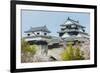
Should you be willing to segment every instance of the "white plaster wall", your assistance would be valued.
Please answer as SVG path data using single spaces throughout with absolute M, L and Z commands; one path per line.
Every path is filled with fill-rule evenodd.
M 30 34 L 29 38 L 31 36 L 35 36 L 35 33 L 34 35 L 31 31 L 30 33 L 24 33 L 26 38 L 27 36 L 28 38 L 28 34 Z
M 35 31 L 37 32 L 33 32 L 37 35 L 38 32 L 39 34 L 40 35 L 44 35 L 45 32 L 39 31 Z M 48 33 L 47 34 L 48 36 Z
M 68 33 L 66 33 L 61 37 L 63 38 L 70 37 Z

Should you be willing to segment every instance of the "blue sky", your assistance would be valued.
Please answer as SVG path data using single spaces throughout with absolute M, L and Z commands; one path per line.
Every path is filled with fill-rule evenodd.
M 47 11 L 41 11 L 27 10 L 22 10 L 21 13 L 22 19 L 21 24 L 22 22 L 22 36 L 24 36 L 24 31 L 28 31 L 27 30 L 31 28 L 29 27 L 35 27 L 42 26 L 46 25 L 49 30 L 51 31 L 50 35 L 57 36 L 58 36 L 57 30 L 58 32 L 60 29 L 60 25 L 64 23 L 67 19 L 69 17 L 74 20 L 78 20 L 81 25 L 86 27 L 86 32 L 88 32 L 89 34 L 90 30 L 90 14 L 88 13 L 82 13 L 76 12 L 78 13 L 72 12 L 63 12 L 59 11 L 61 12 Z

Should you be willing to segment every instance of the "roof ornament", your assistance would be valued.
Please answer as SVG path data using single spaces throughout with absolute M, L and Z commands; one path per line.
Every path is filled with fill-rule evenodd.
M 67 19 L 67 20 L 71 20 L 69 16 Z
M 72 19 L 69 17 L 66 19 L 69 20 L 73 22 L 79 23 L 79 20 L 76 21 Z

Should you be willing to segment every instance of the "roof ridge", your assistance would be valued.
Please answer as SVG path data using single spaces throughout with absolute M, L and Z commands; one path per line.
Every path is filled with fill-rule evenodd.
M 67 20 L 71 20 L 71 21 L 79 23 L 78 19 L 77 21 L 76 21 L 72 19 L 69 17 L 68 16 Z
M 31 31 L 29 32 L 34 31 L 44 31 L 50 33 L 50 32 L 46 26 L 46 25 L 37 27 L 32 27 L 27 31 Z
M 37 28 L 42 27 L 40 28 L 47 26 L 45 25 L 43 26 L 31 27 L 32 28 Z

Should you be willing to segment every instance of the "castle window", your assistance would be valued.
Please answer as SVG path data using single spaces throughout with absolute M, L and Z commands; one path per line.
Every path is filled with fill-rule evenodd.
M 47 33 L 44 33 L 44 35 L 47 35 Z
M 26 34 L 29 36 L 30 36 L 30 34 Z
M 38 36 L 40 33 L 37 33 Z

